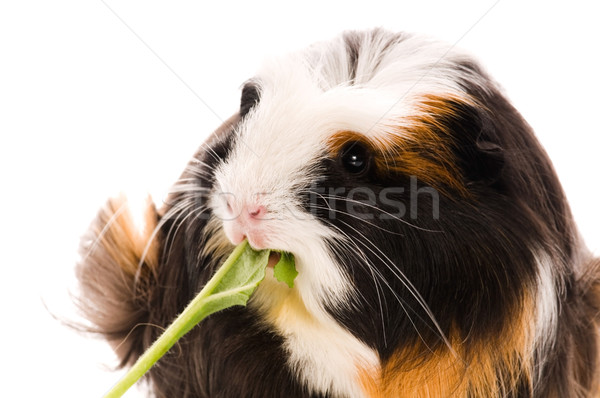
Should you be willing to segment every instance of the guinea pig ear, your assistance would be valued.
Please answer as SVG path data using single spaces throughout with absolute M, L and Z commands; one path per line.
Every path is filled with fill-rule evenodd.
M 500 141 L 498 133 L 494 124 L 489 114 L 482 109 L 473 110 L 474 114 L 470 118 L 471 131 L 464 137 L 468 142 L 460 142 L 459 156 L 462 160 L 465 176 L 469 182 L 478 182 L 487 185 L 493 185 L 497 183 L 501 177 L 505 162 L 505 153 Z

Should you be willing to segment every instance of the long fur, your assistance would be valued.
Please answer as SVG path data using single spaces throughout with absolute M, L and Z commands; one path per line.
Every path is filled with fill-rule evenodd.
M 299 274 L 293 290 L 275 280 L 270 270 L 246 308 L 231 308 L 211 316 L 190 332 L 149 373 L 150 388 L 157 397 L 574 397 L 600 397 L 598 343 L 600 300 L 600 260 L 592 258 L 580 239 L 562 189 L 548 157 L 527 124 L 483 69 L 470 56 L 435 40 L 379 30 L 347 33 L 329 42 L 318 43 L 301 52 L 267 62 L 243 87 L 240 110 L 204 143 L 173 188 L 169 199 L 158 212 L 150 202 L 144 215 L 145 229 L 137 230 L 123 199 L 110 200 L 86 235 L 77 271 L 81 284 L 80 304 L 97 331 L 112 344 L 123 366 L 130 365 L 188 303 L 232 249 L 233 236 L 245 235 L 251 244 L 294 253 Z M 232 204 L 243 210 L 260 206 L 268 217 L 258 220 L 245 214 L 232 214 Z

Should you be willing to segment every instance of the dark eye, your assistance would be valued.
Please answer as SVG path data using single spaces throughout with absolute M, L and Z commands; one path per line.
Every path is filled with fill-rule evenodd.
M 340 154 L 341 165 L 350 173 L 355 174 L 360 174 L 365 172 L 368 168 L 370 161 L 370 154 L 368 148 L 362 143 L 356 141 L 346 144 Z

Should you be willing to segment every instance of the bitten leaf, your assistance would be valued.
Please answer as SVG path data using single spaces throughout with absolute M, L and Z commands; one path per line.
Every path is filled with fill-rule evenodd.
M 293 288 L 295 279 L 298 274 L 298 272 L 295 267 L 295 260 L 293 254 L 285 252 L 284 251 L 281 255 L 280 259 L 273 269 L 275 278 L 279 281 L 287 284 L 289 288 Z

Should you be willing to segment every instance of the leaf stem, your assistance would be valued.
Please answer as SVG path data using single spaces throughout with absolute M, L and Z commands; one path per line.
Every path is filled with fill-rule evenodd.
M 217 287 L 221 280 L 229 271 L 249 245 L 246 241 L 237 246 L 225 262 L 183 311 L 175 320 L 143 354 L 130 369 L 104 396 L 104 398 L 119 398 L 149 370 L 182 336 L 188 332 L 203 319 L 214 311 L 204 308 L 207 301 L 209 301 L 212 291 Z

